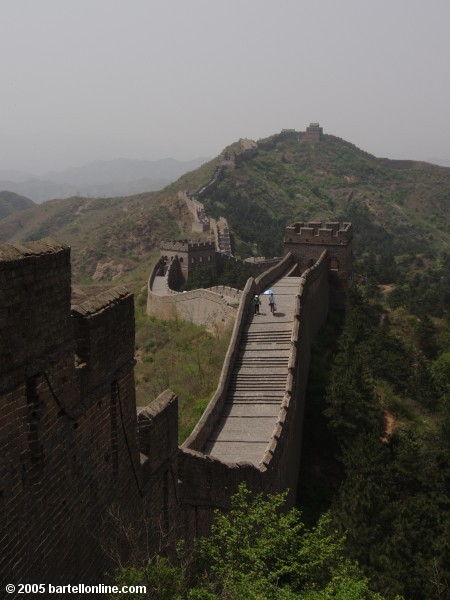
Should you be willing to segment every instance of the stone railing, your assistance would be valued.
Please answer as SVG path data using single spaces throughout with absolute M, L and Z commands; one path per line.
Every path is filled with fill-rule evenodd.
M 164 288 L 163 293 L 154 293 L 153 288 L 155 277 L 163 270 L 164 260 L 160 259 L 155 265 L 148 281 L 147 314 L 156 316 L 163 319 L 170 319 L 178 317 L 196 324 L 201 324 L 212 330 L 218 325 L 226 327 L 233 322 L 236 314 L 235 303 L 230 304 L 225 297 L 230 297 L 239 302 L 241 293 L 238 289 L 222 286 L 215 286 L 210 289 L 198 289 L 185 292 L 177 292 L 170 283 L 177 280 L 180 266 L 176 257 L 168 265 L 164 278 Z
M 199 452 L 203 449 L 216 423 L 222 412 L 225 403 L 228 387 L 237 353 L 238 353 L 241 335 L 245 325 L 249 308 L 255 293 L 260 292 L 279 278 L 294 264 L 294 257 L 289 253 L 283 260 L 261 275 L 256 280 L 250 277 L 243 291 L 230 342 L 222 370 L 217 390 L 200 420 L 192 433 L 182 446 Z
M 226 397 L 227 390 L 236 356 L 239 348 L 239 344 L 242 331 L 245 324 L 247 314 L 254 294 L 256 289 L 254 278 L 249 278 L 243 291 L 239 308 L 237 313 L 231 338 L 219 381 L 218 388 L 192 433 L 187 439 L 182 446 L 183 448 L 201 451 L 210 435 L 218 418 L 222 412 Z
M 288 373 L 285 391 L 276 425 L 272 434 L 270 443 L 261 462 L 267 466 L 274 455 L 278 441 L 282 436 L 281 432 L 286 420 L 286 416 L 295 390 L 295 374 L 298 367 L 298 345 L 303 315 L 302 314 L 302 301 L 305 303 L 306 288 L 321 275 L 321 265 L 326 266 L 325 258 L 326 254 L 324 251 L 317 263 L 303 273 L 300 282 L 298 293 L 296 295 L 293 326 L 291 334 L 290 348 L 288 362 Z
M 328 283 L 326 251 L 316 263 L 302 275 L 297 295 L 291 339 L 286 386 L 277 420 L 263 457 L 259 465 L 244 462 L 228 463 L 212 456 L 205 455 L 202 451 L 223 411 L 234 363 L 239 347 L 241 334 L 254 293 L 263 289 L 295 266 L 292 256 L 286 256 L 284 260 L 259 278 L 258 286 L 253 278 L 248 281 L 244 292 L 217 390 L 193 432 L 180 448 L 180 464 L 181 480 L 188 482 L 183 488 L 184 499 L 188 504 L 229 508 L 230 497 L 242 480 L 254 492 L 262 491 L 269 492 L 288 488 L 295 490 L 299 467 L 306 384 L 309 365 L 310 345 L 315 334 L 325 318 L 328 310 Z M 196 479 L 206 481 L 206 488 L 193 483 Z

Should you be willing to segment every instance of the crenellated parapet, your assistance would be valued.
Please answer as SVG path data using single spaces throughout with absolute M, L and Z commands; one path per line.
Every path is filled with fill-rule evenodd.
M 175 252 L 173 251 L 188 252 L 194 252 L 207 250 L 210 251 L 215 251 L 215 246 L 214 242 L 196 242 L 185 239 L 186 240 L 166 240 L 162 242 L 160 248 L 162 254 L 164 251 Z
M 211 241 L 201 242 L 197 242 L 185 239 L 186 240 L 169 240 L 163 241 L 160 247 L 160 255 L 166 263 L 166 270 L 170 263 L 176 258 L 179 260 L 180 272 L 183 280 L 187 281 L 190 270 L 198 268 L 212 268 L 214 271 L 216 267 L 216 250 L 215 243 Z
M 352 283 L 353 277 L 353 228 L 351 223 L 347 222 L 295 222 L 285 228 L 284 247 L 285 253 L 294 253 L 301 273 L 313 265 L 319 258 L 323 251 L 327 250 L 328 269 L 331 287 L 331 305 L 335 308 L 344 308 L 348 290 Z
M 108 517 L 116 509 L 124 526 L 138 520 L 138 533 L 144 521 L 153 525 L 145 533 L 147 547 L 157 549 L 162 534 L 167 537 L 177 496 L 176 401 L 166 396 L 136 416 L 134 369 L 134 296 L 121 286 L 99 292 L 87 287 L 83 302 L 71 306 L 71 281 L 70 248 L 54 239 L 48 238 L 36 242 L 0 245 L 0 474 L 0 537 L 2 544 L 0 563 L 0 581 L 13 581 L 19 572 L 25 581 L 51 581 L 55 584 L 77 583 L 98 584 L 100 575 L 114 567 L 104 550 L 108 545 L 112 530 Z M 160 456 L 153 454 L 160 443 Z
M 291 225 L 287 226 L 285 232 L 285 243 L 289 242 L 309 244 L 314 243 L 314 244 L 333 245 L 337 243 L 342 244 L 349 244 L 353 237 L 353 228 L 351 223 L 329 222 L 324 223 L 318 222 L 296 222 Z

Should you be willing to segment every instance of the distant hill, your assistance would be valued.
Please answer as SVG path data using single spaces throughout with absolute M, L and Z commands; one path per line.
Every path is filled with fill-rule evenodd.
M 450 167 L 450 159 L 437 158 L 435 157 L 433 158 L 429 158 L 427 162 L 437 165 L 448 167 Z
M 201 157 L 188 161 L 180 161 L 169 158 L 153 161 L 125 159 L 121 158 L 107 161 L 96 161 L 82 166 L 51 172 L 38 176 L 28 173 L 16 171 L 0 171 L 0 189 L 7 189 L 16 193 L 24 195 L 39 203 L 51 199 L 62 199 L 74 196 L 85 196 L 102 197 L 123 196 L 157 190 L 161 189 L 185 173 L 203 164 L 207 159 Z
M 281 251 L 284 228 L 287 223 L 296 220 L 349 220 L 355 224 L 356 248 L 359 252 L 371 250 L 377 253 L 387 247 L 394 255 L 429 251 L 439 248 L 449 249 L 450 209 L 450 168 L 414 161 L 396 161 L 374 157 L 350 143 L 331 135 L 324 135 L 320 142 L 299 141 L 276 135 L 258 142 L 258 154 L 237 162 L 235 169 L 226 170 L 216 189 L 202 198 L 207 213 L 213 216 L 225 215 L 236 239 L 238 252 L 243 255 L 254 253 L 267 256 L 276 255 Z
M 46 236 L 53 236 L 69 244 L 72 250 L 72 265 L 74 282 L 85 282 L 111 280 L 139 267 L 143 267 L 145 274 L 151 254 L 159 245 L 160 239 L 185 236 L 189 226 L 189 215 L 183 202 L 162 196 L 158 191 L 124 198 L 95 199 L 78 197 L 61 200 L 51 200 L 25 211 L 13 214 L 0 221 L 0 243 L 11 241 L 25 241 L 39 239 Z
M 23 211 L 36 205 L 34 202 L 28 198 L 9 191 L 0 191 L 0 219 L 2 219 L 13 213 L 20 211 Z
M 228 219 L 235 244 L 235 253 L 243 257 L 251 255 L 275 256 L 282 252 L 284 227 L 287 223 L 297 220 L 348 220 L 354 223 L 356 253 L 360 256 L 366 251 L 398 257 L 449 250 L 450 208 L 450 169 L 416 161 L 395 161 L 377 158 L 334 136 L 324 135 L 320 142 L 297 141 L 276 135 L 258 142 L 258 151 L 236 162 L 235 169 L 226 169 L 215 190 L 201 198 L 210 216 L 224 216 Z M 184 204 L 177 199 L 178 190 L 196 191 L 213 176 L 218 160 L 217 158 L 187 173 L 161 191 L 120 198 L 97 199 L 81 197 L 50 201 L 26 211 L 8 216 L 0 222 L 0 241 L 37 239 L 46 235 L 53 235 L 68 242 L 72 248 L 75 281 L 98 281 L 119 278 L 138 269 L 143 278 L 161 239 L 169 237 L 190 236 L 190 216 Z M 228 151 L 239 151 L 240 143 L 229 146 Z

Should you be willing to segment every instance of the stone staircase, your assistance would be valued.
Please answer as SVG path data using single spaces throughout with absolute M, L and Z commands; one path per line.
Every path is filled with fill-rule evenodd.
M 258 465 L 262 459 L 276 423 L 286 386 L 291 335 L 294 315 L 295 297 L 298 292 L 300 277 L 283 277 L 270 287 L 275 291 L 277 310 L 274 316 L 270 312 L 267 295 L 261 295 L 262 306 L 259 315 L 248 314 L 227 392 L 227 397 L 223 412 L 206 445 L 204 452 L 228 462 L 246 461 Z

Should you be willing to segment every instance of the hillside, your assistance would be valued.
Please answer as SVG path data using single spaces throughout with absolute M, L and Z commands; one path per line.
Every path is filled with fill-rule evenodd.
M 449 247 L 448 233 L 450 222 L 450 169 L 425 163 L 379 159 L 334 136 L 324 135 L 320 142 L 315 143 L 290 140 L 278 141 L 276 136 L 259 142 L 258 154 L 227 172 L 215 191 L 202 199 L 208 212 L 215 216 L 222 214 L 227 218 L 238 242 L 237 249 L 240 254 L 259 254 L 268 256 L 280 253 L 283 230 L 287 222 L 295 220 L 352 220 L 356 226 L 356 250 L 379 250 L 381 244 L 387 243 L 395 254 Z
M 371 252 L 389 257 L 388 262 L 410 256 L 411 262 L 417 254 L 426 258 L 449 248 L 450 203 L 450 169 L 425 163 L 379 159 L 334 136 L 324 135 L 320 142 L 301 142 L 276 135 L 258 142 L 258 154 L 236 162 L 235 169 L 226 169 L 216 189 L 202 198 L 208 215 L 227 217 L 235 243 L 235 254 L 243 257 L 253 255 L 273 256 L 281 254 L 284 227 L 289 221 L 314 219 L 351 220 L 355 227 L 355 251 L 358 257 Z M 150 257 L 162 238 L 190 235 L 189 216 L 185 207 L 176 197 L 179 190 L 196 191 L 211 178 L 217 163 L 217 158 L 184 175 L 161 191 L 120 198 L 95 199 L 75 197 L 64 201 L 54 200 L 2 220 L 0 224 L 0 241 L 36 239 L 45 235 L 53 235 L 69 242 L 73 248 L 74 276 L 77 281 L 104 280 L 121 277 L 139 269 L 142 282 Z M 240 149 L 237 142 L 227 148 L 230 153 Z
M 88 283 L 94 281 L 114 280 L 132 271 L 143 267 L 142 280 L 144 282 L 151 254 L 158 246 L 161 239 L 181 236 L 189 219 L 185 204 L 156 192 L 122 198 L 94 199 L 77 197 L 64 200 L 53 200 L 25 211 L 11 215 L 0 222 L 0 242 L 35 240 L 50 235 L 69 243 L 72 248 L 72 265 L 74 282 Z
M 75 282 L 89 283 L 93 281 L 115 280 L 125 278 L 126 282 L 137 277 L 142 286 L 148 275 L 149 265 L 161 239 L 188 236 L 190 231 L 190 216 L 184 203 L 177 200 L 178 189 L 195 189 L 208 180 L 215 168 L 215 161 L 211 161 L 184 175 L 174 184 L 169 185 L 162 192 L 151 192 L 131 196 L 111 198 L 91 198 L 75 197 L 48 201 L 16 215 L 12 214 L 0 222 L 0 243 L 38 239 L 47 235 L 55 236 L 71 245 L 73 277 Z
M 26 210 L 34 206 L 34 202 L 28 198 L 19 195 L 9 191 L 0 191 L 0 219 L 2 219 L 13 213 Z

